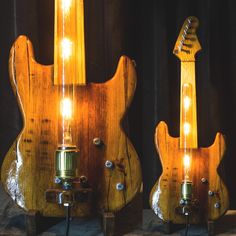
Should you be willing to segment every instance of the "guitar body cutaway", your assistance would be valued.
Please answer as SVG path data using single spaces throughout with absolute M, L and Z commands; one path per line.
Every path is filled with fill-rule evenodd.
M 78 165 L 79 174 L 88 177 L 88 182 L 94 193 L 93 207 L 83 202 L 74 207 L 73 216 L 84 216 L 89 215 L 95 210 L 118 211 L 131 201 L 140 190 L 141 182 L 141 171 L 139 159 L 135 150 L 122 128 L 122 120 L 130 104 L 134 94 L 136 83 L 136 75 L 133 63 L 129 58 L 122 56 L 120 60 L 117 70 L 113 78 L 105 83 L 97 84 L 91 83 L 84 86 L 75 86 L 76 99 L 75 130 L 73 139 L 80 150 L 80 155 Z M 5 157 L 1 172 L 1 180 L 6 190 L 16 203 L 25 210 L 38 210 L 42 215 L 58 217 L 64 215 L 64 208 L 52 203 L 47 203 L 45 199 L 45 190 L 59 187 L 54 183 L 55 171 L 55 153 L 58 143 L 58 88 L 53 83 L 53 66 L 44 66 L 37 63 L 34 58 L 31 42 L 24 36 L 20 36 L 13 45 L 10 54 L 9 66 L 11 83 L 23 117 L 23 128 Z M 103 145 L 99 147 L 93 144 L 93 139 L 98 137 L 102 140 Z M 104 166 L 107 159 L 114 163 L 114 169 L 109 169 Z M 116 183 L 123 183 L 125 188 L 119 192 L 116 188 Z

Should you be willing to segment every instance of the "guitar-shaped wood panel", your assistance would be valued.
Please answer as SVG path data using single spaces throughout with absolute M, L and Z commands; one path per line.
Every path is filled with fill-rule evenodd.
M 195 55 L 201 48 L 196 34 L 196 30 L 199 24 L 197 17 L 188 17 L 184 23 L 174 48 L 173 53 L 181 60 L 180 121 L 180 138 L 171 137 L 168 132 L 168 128 L 166 123 L 162 121 L 157 125 L 155 133 L 155 144 L 160 157 L 161 163 L 163 168 L 163 172 L 151 191 L 150 198 L 150 206 L 158 217 L 166 222 L 172 222 L 176 224 L 183 224 L 186 222 L 185 215 L 189 215 L 190 223 L 197 223 L 211 221 L 217 219 L 225 213 L 229 204 L 228 193 L 225 185 L 218 173 L 222 168 L 221 163 L 225 150 L 225 142 L 222 133 L 217 133 L 214 143 L 209 148 L 199 148 L 197 141 L 197 123 L 196 100 L 195 71 Z M 192 208 L 190 213 L 184 214 L 185 209 L 185 205 L 189 200 Z M 190 182 L 192 189 L 188 188 Z M 183 189 L 184 180 L 186 184 Z
M 78 173 L 87 177 L 89 185 L 94 193 L 93 206 L 86 203 L 79 203 L 73 207 L 72 215 L 77 216 L 89 215 L 96 210 L 118 211 L 131 201 L 140 190 L 141 182 L 141 171 L 139 159 L 135 150 L 122 128 L 122 122 L 133 97 L 136 85 L 136 74 L 133 63 L 127 56 L 121 56 L 117 70 L 113 78 L 104 83 L 98 84 L 92 83 L 86 84 L 85 79 L 80 83 L 76 81 L 70 81 L 68 87 L 72 82 L 74 89 L 73 94 L 75 98 L 75 121 L 73 139 L 80 151 L 78 166 Z M 59 98 L 58 89 L 60 82 L 55 79 L 53 71 L 56 67 L 38 64 L 35 60 L 31 43 L 27 37 L 21 35 L 15 42 L 10 52 L 9 68 L 10 74 L 10 80 L 21 111 L 24 123 L 22 130 L 6 155 L 1 172 L 1 180 L 6 190 L 14 201 L 25 210 L 38 210 L 43 216 L 64 216 L 63 206 L 46 202 L 45 195 L 45 190 L 59 187 L 54 181 L 55 175 L 55 153 L 58 143 L 58 102 Z M 77 13 L 80 12 L 79 33 L 83 32 L 83 0 L 77 0 Z M 82 39 L 79 46 L 83 57 L 84 43 Z M 113 164 L 112 169 L 106 164 L 106 160 Z M 96 139 L 102 141 L 102 146 Z M 79 68 L 83 69 L 84 65 Z

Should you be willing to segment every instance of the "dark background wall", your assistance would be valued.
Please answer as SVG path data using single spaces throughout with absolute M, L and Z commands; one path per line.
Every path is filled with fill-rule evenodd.
M 234 0 L 174 0 L 85 0 L 86 54 L 87 80 L 91 82 L 102 82 L 112 77 L 119 58 L 123 53 L 136 60 L 137 65 L 138 81 L 137 90 L 131 107 L 128 114 L 129 124 L 129 135 L 140 157 L 142 165 L 144 188 L 144 207 L 148 207 L 148 198 L 151 189 L 161 172 L 161 165 L 154 146 L 153 137 L 155 127 L 160 120 L 165 120 L 168 124 L 171 135 L 178 136 L 179 132 L 179 99 L 180 65 L 178 60 L 172 53 L 173 48 L 181 27 L 187 16 L 194 15 L 200 20 L 200 26 L 197 34 L 203 50 L 198 53 L 196 63 L 198 125 L 199 146 L 208 146 L 212 144 L 217 131 L 223 132 L 227 138 L 227 150 L 224 161 L 226 173 L 226 181 L 231 197 L 231 208 L 236 208 L 236 170 L 236 147 L 235 142 L 236 122 L 236 20 L 233 16 L 236 11 L 236 4 Z M 0 108 L 0 165 L 3 160 L 6 152 L 20 130 L 22 125 L 21 117 L 9 83 L 8 68 L 8 58 L 10 47 L 18 35 L 23 34 L 28 36 L 33 43 L 37 61 L 43 64 L 53 64 L 53 10 L 54 0 L 4 0 L 0 10 Z

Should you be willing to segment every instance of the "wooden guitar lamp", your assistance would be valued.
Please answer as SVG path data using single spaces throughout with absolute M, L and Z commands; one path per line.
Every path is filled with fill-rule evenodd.
M 24 36 L 20 36 L 15 42 L 11 49 L 9 63 L 10 80 L 23 118 L 23 128 L 4 159 L 1 172 L 1 179 L 5 189 L 14 201 L 26 211 L 38 211 L 43 216 L 59 217 L 64 216 L 63 203 L 74 202 L 79 204 L 74 204 L 72 215 L 76 217 L 81 217 L 103 212 L 117 212 L 129 203 L 140 191 L 142 180 L 139 158 L 134 148 L 123 129 L 122 124 L 128 108 L 131 103 L 136 87 L 136 74 L 133 62 L 127 56 L 121 56 L 113 78 L 103 83 L 86 83 L 85 68 L 84 21 L 84 0 L 55 0 L 55 32 L 54 65 L 42 65 L 36 62 L 30 40 Z M 90 202 L 91 191 L 94 192 L 92 202 Z
M 173 53 L 180 59 L 181 63 L 180 105 L 180 138 L 170 137 L 166 123 L 162 121 L 157 125 L 155 135 L 155 144 L 161 160 L 163 171 L 160 177 L 152 189 L 150 196 L 150 206 L 159 217 L 165 222 L 171 222 L 175 224 L 184 224 L 186 221 L 185 216 L 188 216 L 190 223 L 198 223 L 214 221 L 224 214 L 228 208 L 229 204 L 228 193 L 225 185 L 218 172 L 222 169 L 220 165 L 225 151 L 225 142 L 222 133 L 217 133 L 215 140 L 212 146 L 205 148 L 199 148 L 197 140 L 197 122 L 196 99 L 195 70 L 195 55 L 201 48 L 196 32 L 199 23 L 197 18 L 192 16 L 187 18 L 183 25 L 175 45 Z

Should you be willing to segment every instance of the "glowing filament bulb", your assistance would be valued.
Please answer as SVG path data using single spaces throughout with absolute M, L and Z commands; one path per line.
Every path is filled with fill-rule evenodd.
M 71 7 L 71 1 L 73 0 L 62 0 L 62 10 L 66 13 L 68 13 Z
M 190 156 L 187 154 L 185 154 L 183 158 L 183 160 L 184 168 L 189 169 L 190 167 Z
M 63 38 L 61 42 L 61 46 L 62 58 L 65 59 L 69 59 L 70 55 L 71 57 L 72 51 L 72 44 L 71 40 L 70 40 L 67 38 Z
M 70 98 L 63 98 L 61 102 L 61 112 L 62 118 L 66 120 L 70 120 L 72 117 L 72 102 Z
M 188 135 L 190 133 L 191 127 L 189 123 L 187 122 L 185 122 L 183 126 L 185 136 L 186 135 Z
M 191 99 L 187 96 L 185 96 L 183 100 L 184 108 L 186 110 L 188 110 L 191 104 Z

